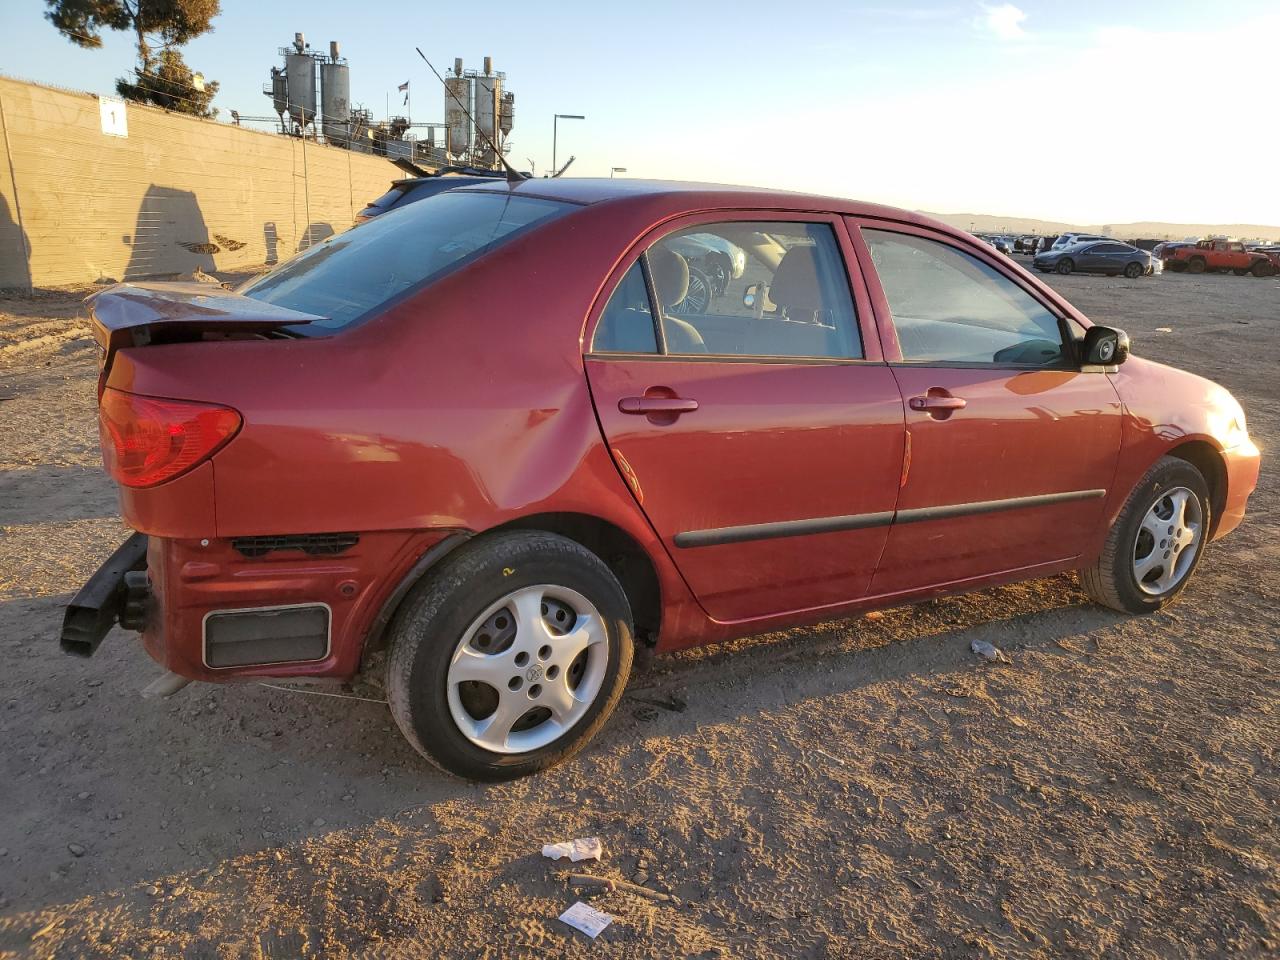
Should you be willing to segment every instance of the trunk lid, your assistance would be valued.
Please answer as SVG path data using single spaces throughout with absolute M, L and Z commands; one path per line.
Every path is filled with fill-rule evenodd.
M 325 318 L 253 299 L 212 284 L 193 282 L 140 282 L 119 284 L 88 297 L 92 333 L 99 347 L 100 374 L 99 389 L 100 395 L 117 349 L 159 343 L 171 343 L 267 334 L 291 326 L 308 324 Z

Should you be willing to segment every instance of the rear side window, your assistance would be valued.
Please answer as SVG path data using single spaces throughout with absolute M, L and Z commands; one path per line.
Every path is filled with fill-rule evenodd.
M 593 343 L 593 351 L 631 353 L 658 353 L 656 334 L 644 275 L 642 261 L 637 261 L 629 270 L 610 298 L 598 324 Z
M 918 236 L 866 229 L 862 230 L 892 314 L 904 360 L 914 362 L 989 364 L 1038 367 L 1060 365 L 1066 357 L 1058 318 L 1014 282 L 979 259 L 946 244 Z
M 316 245 L 238 291 L 249 297 L 326 318 L 297 330 L 303 334 L 334 331 L 352 325 L 402 295 L 422 287 L 486 253 L 517 234 L 573 209 L 571 204 L 504 193 L 448 191 L 383 215 Z
M 646 255 L 660 314 L 668 354 L 706 353 L 721 356 L 840 359 L 863 357 L 849 279 L 833 229 L 827 223 L 735 221 L 700 225 L 692 230 L 672 232 L 653 245 Z

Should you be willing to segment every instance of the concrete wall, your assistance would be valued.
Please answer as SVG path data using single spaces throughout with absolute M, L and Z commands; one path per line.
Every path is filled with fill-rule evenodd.
M 127 106 L 128 137 L 103 134 L 98 97 L 0 78 L 0 287 L 45 286 L 110 279 L 116 280 L 252 267 L 285 259 L 301 248 L 351 226 L 355 213 L 403 174 L 386 159 L 133 104 Z

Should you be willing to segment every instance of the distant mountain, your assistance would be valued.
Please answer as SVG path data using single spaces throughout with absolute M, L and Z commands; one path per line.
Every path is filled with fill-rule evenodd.
M 1154 222 L 1145 222 L 1114 224 L 1073 224 L 1026 218 L 966 213 L 943 214 L 919 211 L 926 215 L 958 228 L 980 233 L 1047 234 L 1071 231 L 1100 233 L 1122 239 L 1142 239 L 1181 240 L 1191 237 L 1225 236 L 1238 239 L 1280 241 L 1280 226 L 1252 224 L 1189 224 Z

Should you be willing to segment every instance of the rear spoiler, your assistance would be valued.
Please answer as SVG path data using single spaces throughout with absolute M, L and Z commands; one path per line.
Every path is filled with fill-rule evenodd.
M 101 348 L 102 373 L 101 386 L 117 349 L 144 346 L 154 342 L 167 343 L 200 340 L 207 334 L 231 335 L 264 333 L 290 326 L 305 325 L 325 318 L 256 300 L 208 283 L 188 282 L 145 282 L 118 284 L 88 297 L 92 333 Z

